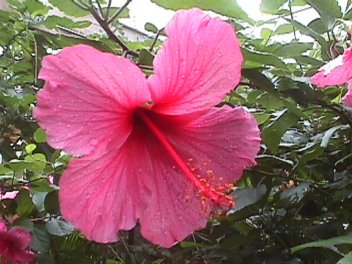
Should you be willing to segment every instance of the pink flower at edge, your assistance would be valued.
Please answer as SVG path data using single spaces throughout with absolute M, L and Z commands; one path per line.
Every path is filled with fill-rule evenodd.
M 324 87 L 334 85 L 340 85 L 348 83 L 348 91 L 345 95 L 342 100 L 344 105 L 349 106 L 347 107 L 352 107 L 352 90 L 351 92 L 352 86 L 352 49 L 348 47 L 343 54 L 332 60 L 318 70 L 318 71 L 315 75 L 311 77 L 311 82 L 319 87 Z
M 9 261 L 12 263 L 26 263 L 34 261 L 35 257 L 34 253 L 27 250 L 31 242 L 31 236 L 29 232 L 25 229 L 21 227 L 14 227 L 8 230 L 4 222 L 0 218 L 0 257 Z
M 142 235 L 153 243 L 166 247 L 170 247 L 198 229 L 205 227 L 212 212 L 218 208 L 230 207 L 234 204 L 226 192 L 241 176 L 244 168 L 254 166 L 260 143 L 259 130 L 254 117 L 242 108 L 214 107 L 240 82 L 241 74 L 242 56 L 238 40 L 232 27 L 218 18 L 213 19 L 198 9 L 179 11 L 165 30 L 168 38 L 154 60 L 154 75 L 146 79 L 142 71 L 129 60 L 82 45 L 65 48 L 57 55 L 45 56 L 39 76 L 45 80 L 45 86 L 39 93 L 34 115 L 38 122 L 47 132 L 49 144 L 56 148 L 61 148 L 73 155 L 84 155 L 71 161 L 60 180 L 60 203 L 62 215 L 91 240 L 104 243 L 117 241 L 119 230 L 131 230 L 139 221 Z
M 0 200 L 8 199 L 12 199 L 11 200 L 16 198 L 16 197 L 19 192 L 20 191 L 14 191 L 3 193 L 1 192 L 1 188 L 0 191 Z

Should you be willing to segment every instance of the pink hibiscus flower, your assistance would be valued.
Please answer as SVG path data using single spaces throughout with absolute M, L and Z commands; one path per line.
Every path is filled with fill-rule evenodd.
M 21 227 L 15 227 L 8 230 L 4 222 L 3 223 L 0 218 L 0 255 L 2 259 L 2 263 L 6 263 L 6 260 L 12 263 L 25 263 L 34 261 L 35 257 L 34 253 L 27 250 L 31 242 L 31 236 L 29 232 L 25 229 Z
M 0 200 L 11 199 L 15 199 L 18 193 L 18 191 L 14 191 L 2 193 L 1 188 L 0 191 Z
M 311 81 L 319 87 L 324 87 L 334 85 L 341 85 L 348 82 L 348 91 L 345 95 L 342 100 L 344 105 L 349 106 L 347 107 L 352 107 L 352 52 L 351 48 L 346 49 L 343 54 L 332 60 L 322 67 L 319 70 L 315 75 L 311 77 Z
M 141 228 L 141 234 L 147 239 L 161 246 L 170 247 L 196 230 L 204 227 L 212 212 L 217 208 L 234 206 L 226 192 L 241 176 L 244 168 L 254 165 L 260 143 L 259 130 L 255 119 L 242 108 L 214 107 L 232 89 L 240 82 L 242 57 L 238 40 L 232 27 L 218 18 L 213 19 L 198 9 L 179 11 L 165 30 L 168 38 L 154 60 L 154 75 L 146 79 L 142 71 L 129 60 L 82 45 L 63 49 L 59 55 L 45 57 L 39 77 L 46 81 L 45 86 L 38 94 L 38 103 L 34 113 L 39 123 L 47 131 L 49 144 L 75 155 L 84 155 L 71 161 L 60 180 L 60 203 L 63 216 L 86 235 L 88 239 L 104 243 L 118 241 L 118 230 L 131 230 L 139 221 Z

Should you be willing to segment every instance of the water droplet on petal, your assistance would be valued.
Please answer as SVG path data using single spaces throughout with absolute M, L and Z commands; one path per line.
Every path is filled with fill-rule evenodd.
M 91 139 L 89 143 L 90 143 L 90 145 L 94 146 L 98 145 L 98 140 L 96 139 Z

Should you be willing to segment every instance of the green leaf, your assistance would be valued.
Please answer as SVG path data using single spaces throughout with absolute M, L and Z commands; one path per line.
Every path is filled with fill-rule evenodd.
M 305 182 L 302 182 L 297 186 L 293 188 L 289 188 L 284 190 L 280 195 L 280 199 L 289 201 L 292 203 L 297 203 L 301 201 L 302 199 L 310 189 L 310 187 L 309 183 Z
M 14 174 L 14 172 L 10 169 L 3 166 L 0 166 L 0 180 L 5 179 L 9 179 L 13 178 Z
M 44 252 L 48 252 L 50 248 L 50 237 L 44 225 L 40 225 L 38 224 L 34 226 L 32 234 L 32 241 L 31 248 L 37 251 Z
M 12 226 L 18 226 L 23 227 L 32 232 L 34 227 L 34 225 L 32 221 L 30 219 L 26 218 L 17 218 L 12 224 Z
M 306 4 L 305 0 L 292 0 L 291 5 L 294 6 L 305 6 Z
M 338 261 L 337 264 L 351 264 L 352 262 L 352 252 L 351 252 L 347 254 L 346 254 L 343 258 Z
M 172 0 L 152 0 L 152 2 L 157 4 L 165 8 L 174 10 L 183 9 L 189 9 L 193 7 L 197 7 L 205 10 L 209 10 L 225 16 L 231 17 L 236 19 L 240 19 L 253 24 L 253 20 L 248 17 L 248 16 L 242 9 L 239 5 L 236 0 L 206 0 L 208 1 L 200 0 L 180 0 L 176 1 Z
M 291 127 L 297 124 L 299 117 L 296 115 L 291 113 L 286 110 L 284 110 L 266 127 L 263 129 L 262 133 L 262 137 L 265 143 L 273 153 L 277 153 L 278 151 L 279 144 L 284 133 Z
M 269 39 L 272 35 L 273 31 L 271 29 L 267 28 L 263 28 L 261 31 L 261 35 L 260 33 L 261 38 L 265 40 Z
M 150 51 L 146 49 L 142 49 L 139 53 L 138 62 L 138 64 L 145 65 L 151 65 L 153 64 L 154 56 Z
M 327 30 L 327 28 L 322 19 L 320 18 L 319 18 L 312 20 L 308 25 L 308 27 L 315 31 L 316 32 L 320 34 L 324 34 Z
M 21 216 L 29 216 L 33 210 L 34 209 L 34 205 L 30 196 L 30 194 L 28 190 L 26 190 L 22 189 L 18 194 L 16 197 L 15 202 L 16 200 L 17 206 L 16 213 Z
M 349 233 L 343 236 L 335 237 L 329 239 L 311 242 L 307 243 L 291 248 L 291 252 L 294 253 L 303 249 L 314 247 L 319 247 L 330 248 L 336 245 L 347 244 L 352 244 L 352 232 Z
M 114 23 L 120 18 L 128 18 L 130 17 L 129 10 L 126 6 L 119 14 L 112 22 L 113 23 Z M 109 17 L 111 17 L 117 12 L 120 10 L 120 7 L 110 7 L 109 10 Z M 104 14 L 108 11 L 107 7 L 103 7 L 102 9 Z
M 0 9 L 0 22 L 4 24 L 9 21 L 10 18 L 13 13 L 7 12 L 3 10 Z M 1 28 L 1 23 L 0 26 Z
M 46 158 L 44 154 L 40 153 L 35 153 L 37 154 L 27 155 L 25 158 L 22 162 L 27 162 L 28 166 L 26 168 L 34 172 L 39 174 L 40 173 L 43 171 L 46 165 Z
M 37 146 L 34 144 L 30 144 L 26 146 L 25 149 L 27 154 L 32 154 L 32 153 L 36 148 Z
M 302 155 L 298 162 L 297 167 L 300 166 L 302 166 L 308 162 L 316 159 L 321 156 L 324 152 L 324 151 L 320 146 L 319 144 L 314 144 L 316 145 L 306 147 L 302 150 L 297 150 L 299 151 L 303 154 Z
M 276 14 L 279 10 L 282 5 L 287 1 L 285 0 L 262 0 L 260 5 L 260 9 L 263 13 Z
M 58 199 L 58 191 L 52 191 L 54 192 L 50 192 L 46 197 L 44 203 L 45 211 L 49 213 L 54 214 L 58 213 L 60 211 Z
M 238 221 L 234 223 L 233 227 L 240 232 L 240 234 L 247 236 L 253 229 L 253 227 L 249 224 L 246 222 Z
M 256 119 L 258 124 L 260 125 L 264 123 L 270 118 L 270 114 L 264 113 L 253 113 L 253 115 L 254 115 Z
M 181 248 L 197 248 L 202 247 L 202 244 L 194 242 L 186 241 L 182 241 L 180 244 Z
M 266 194 L 267 190 L 266 186 L 264 184 L 260 184 L 254 188 L 246 188 L 236 189 L 232 194 L 234 197 L 235 202 L 236 206 L 232 209 L 231 209 L 229 213 L 234 213 L 243 209 L 244 208 L 254 204 L 257 202 Z
M 274 66 L 282 69 L 286 69 L 287 68 L 286 64 L 282 61 L 276 56 L 271 53 L 261 52 L 256 51 L 247 49 L 248 48 L 242 48 L 242 52 L 244 56 L 245 60 L 245 62 L 243 66 L 245 69 L 257 68 L 261 67 L 265 67 L 268 65 Z
M 47 194 L 47 192 L 36 192 L 38 193 L 34 193 L 32 199 L 33 203 L 38 211 L 40 212 L 44 211 L 44 201 Z
M 32 183 L 32 190 L 38 192 L 50 192 L 59 188 L 54 185 L 50 184 L 48 180 L 43 178 L 43 179 L 38 180 Z
M 63 219 L 61 218 L 53 218 L 46 223 L 46 228 L 48 232 L 49 233 L 53 235 L 59 236 L 63 236 L 71 234 L 74 230 L 74 227 Z
M 149 31 L 156 34 L 158 32 L 158 28 L 153 24 L 149 22 L 147 22 L 144 27 L 145 30 L 148 31 Z
M 276 29 L 273 34 L 276 35 L 288 34 L 293 32 L 294 30 L 294 28 L 291 23 L 287 23 L 289 24 L 282 24 L 276 28 Z
M 313 43 L 305 42 L 306 43 L 300 42 L 290 42 L 292 43 L 283 44 L 278 47 L 272 51 L 272 52 L 278 56 L 283 57 L 292 57 L 300 55 L 308 50 L 312 49 L 313 47 Z
M 306 0 L 306 2 L 316 10 L 320 15 L 325 24 L 329 30 L 333 28 L 336 18 L 341 18 L 342 16 L 341 8 L 339 5 L 337 0 L 330 0 L 326 1 L 318 0 Z
M 345 14 L 343 18 L 346 20 L 351 20 L 352 18 L 352 8 L 349 8 L 347 12 Z
M 49 7 L 45 5 L 40 1 L 36 0 L 27 0 L 22 4 L 24 4 L 27 10 L 34 16 L 42 16 L 46 15 L 49 11 Z
M 311 65 L 316 67 L 320 67 L 323 64 L 322 61 L 316 59 L 311 57 L 312 56 L 301 55 L 299 56 L 295 56 L 294 58 L 298 63 L 303 64 Z
M 260 71 L 255 69 L 243 69 L 242 71 L 242 75 L 249 80 L 257 87 L 261 90 L 263 90 L 262 94 L 265 91 L 271 93 L 275 92 L 275 88 L 271 80 Z
M 257 102 L 258 104 L 263 106 L 265 109 L 269 110 L 273 110 L 282 109 L 285 105 L 285 101 L 274 93 L 270 93 L 269 92 L 265 93 L 259 98 Z
M 125 263 L 120 261 L 109 259 L 108 259 L 106 263 L 107 264 L 123 264 Z M 162 263 L 161 261 L 160 263 Z
M 49 254 L 45 253 L 38 253 L 37 256 L 36 261 L 37 259 L 37 264 L 56 264 L 56 262 L 53 256 Z
M 308 27 L 297 21 L 292 21 L 288 20 L 289 22 L 303 34 L 311 37 L 318 42 L 321 46 L 323 59 L 330 59 L 327 55 L 328 50 L 329 50 L 327 41 L 318 33 L 316 32 L 312 29 Z
M 70 19 L 66 17 L 53 16 L 49 16 L 44 22 L 43 24 L 48 28 L 51 29 L 57 28 L 59 26 L 70 29 L 77 28 L 84 28 L 89 27 L 92 23 L 89 21 L 79 21 L 75 22 Z
M 55 6 L 61 11 L 65 13 L 67 15 L 75 17 L 81 17 L 86 16 L 90 14 L 90 12 L 81 8 L 77 5 L 71 0 L 49 0 L 50 3 Z
M 161 264 L 165 263 L 165 259 L 156 259 L 158 260 L 154 260 L 151 264 Z M 122 263 L 116 263 L 119 264 L 124 264 Z
M 43 128 L 38 128 L 34 133 L 34 138 L 37 143 L 43 143 L 47 141 L 47 138 L 45 130 L 41 129 Z
M 248 105 L 252 105 L 252 106 L 256 105 L 258 100 L 262 95 L 266 93 L 267 92 L 257 89 L 259 90 L 255 90 L 248 92 L 249 91 L 245 91 L 245 95 L 247 96 L 246 100 L 248 104 Z M 236 89 L 235 92 L 241 91 L 240 90 L 240 89 Z

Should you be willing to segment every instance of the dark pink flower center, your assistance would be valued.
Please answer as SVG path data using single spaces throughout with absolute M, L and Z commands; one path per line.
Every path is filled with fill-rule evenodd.
M 136 111 L 135 117 L 135 121 L 147 127 L 151 133 L 163 147 L 168 154 L 177 165 L 187 179 L 198 189 L 200 194 L 202 198 L 202 203 L 205 196 L 210 199 L 217 204 L 226 208 L 230 208 L 234 207 L 234 203 L 232 197 L 225 193 L 234 186 L 230 184 L 223 186 L 214 187 L 207 179 L 195 174 L 193 169 L 189 167 L 189 163 L 187 164 L 174 147 L 170 142 L 163 131 L 164 126 L 169 126 L 169 131 L 174 125 L 174 129 L 177 129 L 177 125 L 176 125 L 171 121 L 160 122 L 161 116 L 150 110 L 151 107 L 148 103 L 148 107 L 143 106 Z M 210 168 L 208 172 L 209 175 L 209 172 L 214 173 Z
M 15 257 L 16 251 L 20 250 L 16 245 L 17 242 L 16 239 L 11 236 L 7 234 L 0 234 L 1 238 L 0 239 L 0 256 L 2 256 L 10 259 Z

